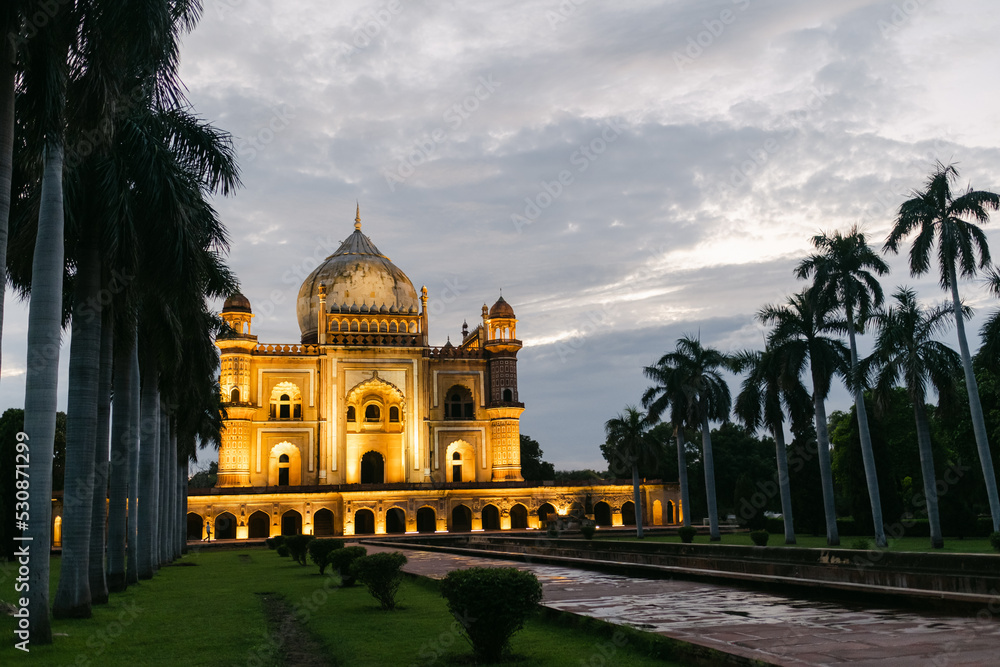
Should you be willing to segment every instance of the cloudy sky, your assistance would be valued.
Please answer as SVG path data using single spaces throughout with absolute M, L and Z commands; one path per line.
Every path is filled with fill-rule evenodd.
M 230 260 L 256 313 L 255 332 L 263 342 L 299 342 L 293 301 L 302 279 L 352 231 L 356 200 L 360 202 L 365 233 L 431 297 L 431 344 L 459 339 L 463 318 L 474 326 L 483 303 L 493 304 L 501 288 L 519 318 L 522 432 L 537 438 L 556 468 L 604 467 L 599 451 L 604 421 L 638 400 L 646 384 L 641 372 L 688 332 L 725 351 L 761 346 L 764 331 L 752 318 L 758 309 L 799 289 L 791 270 L 810 249 L 810 236 L 859 223 L 880 247 L 899 203 L 926 179 L 936 160 L 959 165 L 962 186 L 1000 190 L 1000 131 L 996 119 L 1000 18 L 987 0 L 811 1 L 797 0 L 464 2 L 205 0 L 205 18 L 183 46 L 183 74 L 194 110 L 235 135 L 245 189 L 216 205 L 232 236 Z M 6 315 L 0 400 L 6 407 L 23 405 L 24 307 L 11 302 Z M 929 304 L 943 299 L 933 276 L 910 278 L 903 258 L 895 257 L 884 286 L 915 285 Z M 979 283 L 962 284 L 965 298 L 981 317 L 998 305 Z M 1000 218 L 985 228 L 1000 253 Z M 832 409 L 848 406 L 842 388 L 831 396 Z

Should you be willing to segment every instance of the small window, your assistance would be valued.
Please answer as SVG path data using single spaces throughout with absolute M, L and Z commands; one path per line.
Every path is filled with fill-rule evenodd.
M 231 393 L 230 400 L 233 403 L 238 403 L 240 400 L 240 394 L 238 388 L 234 388 Z
M 279 419 L 289 419 L 291 412 L 291 403 L 289 395 L 285 394 L 282 394 L 279 399 Z
M 379 422 L 381 419 L 380 408 L 376 405 L 372 404 L 367 406 L 365 410 L 365 422 Z
M 503 390 L 503 402 L 513 402 L 513 395 L 512 390 L 508 388 Z
M 290 460 L 288 455 L 286 454 L 282 454 L 279 458 L 279 463 L 288 463 Z
M 389 412 L 389 418 L 390 422 L 398 423 L 400 421 L 400 417 L 399 408 L 395 406 L 391 406 Z
M 356 411 L 354 406 L 349 406 L 347 410 L 347 414 L 346 418 L 347 422 L 356 422 Z
M 460 452 L 457 451 L 453 453 L 453 460 L 457 461 L 461 461 L 461 456 Z
M 444 413 L 445 419 L 454 420 L 469 420 L 474 419 L 474 407 L 472 394 L 470 390 L 463 386 L 458 385 L 450 388 L 445 397 L 445 409 Z

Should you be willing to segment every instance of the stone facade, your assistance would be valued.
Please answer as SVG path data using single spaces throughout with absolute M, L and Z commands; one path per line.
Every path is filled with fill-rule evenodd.
M 261 344 L 251 332 L 252 311 L 249 299 L 237 294 L 227 300 L 221 315 L 230 329 L 216 341 L 221 353 L 220 389 L 226 410 L 217 485 L 209 494 L 189 496 L 189 539 L 215 523 L 215 537 L 259 537 L 290 532 L 338 534 L 525 528 L 538 528 L 540 515 L 607 503 L 615 523 L 621 524 L 621 507 L 631 500 L 631 489 L 614 486 L 564 487 L 524 483 L 521 477 L 519 419 L 525 405 L 518 400 L 517 354 L 520 349 L 513 308 L 501 297 L 491 308 L 482 307 L 481 321 L 471 332 L 465 324 L 460 345 L 429 346 L 426 287 L 417 292 L 407 277 L 362 233 L 359 215 L 352 235 L 303 282 L 296 305 L 302 341 L 296 344 Z M 653 505 L 678 507 L 676 493 L 665 486 L 643 486 L 647 523 L 664 516 Z

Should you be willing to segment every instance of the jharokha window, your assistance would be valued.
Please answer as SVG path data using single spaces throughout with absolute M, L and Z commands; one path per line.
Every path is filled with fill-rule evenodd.
M 269 417 L 273 420 L 302 419 L 301 395 L 296 386 L 290 382 L 282 382 L 277 385 L 272 392 L 270 403 Z
M 445 406 L 445 418 L 453 420 L 469 420 L 474 419 L 474 407 L 472 395 L 469 389 L 461 385 L 457 385 L 449 389 L 446 395 Z
M 365 409 L 365 421 L 370 423 L 381 422 L 381 411 L 378 405 L 370 404 Z
M 349 406 L 347 409 L 347 413 L 346 418 L 347 422 L 356 422 L 356 410 L 354 406 Z
M 400 414 L 399 409 L 396 405 L 389 408 L 389 421 L 397 424 L 400 420 Z

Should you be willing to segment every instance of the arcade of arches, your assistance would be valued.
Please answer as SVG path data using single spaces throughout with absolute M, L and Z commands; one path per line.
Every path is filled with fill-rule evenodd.
M 634 525 L 635 520 L 632 494 L 625 495 L 621 486 L 556 487 L 523 483 L 503 490 L 505 495 L 498 497 L 496 489 L 413 489 L 393 492 L 389 490 L 332 493 L 220 494 L 211 496 L 211 506 L 200 506 L 199 498 L 189 503 L 188 540 L 205 538 L 205 526 L 212 525 L 212 539 L 259 539 L 279 534 L 362 535 L 544 529 L 548 521 L 559 515 L 586 514 L 602 527 Z M 679 493 L 676 485 L 642 485 L 644 525 L 671 525 L 679 522 Z M 373 460 L 381 461 L 381 456 L 373 452 Z

